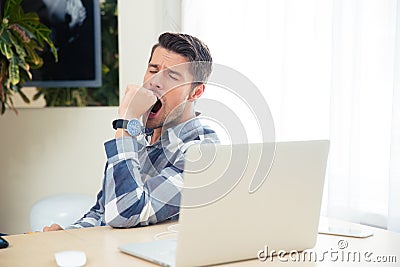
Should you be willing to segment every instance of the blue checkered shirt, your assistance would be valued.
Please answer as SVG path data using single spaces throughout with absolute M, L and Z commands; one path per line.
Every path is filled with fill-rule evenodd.
M 70 229 L 106 225 L 114 227 L 130 227 L 147 225 L 171 219 L 177 219 L 179 215 L 180 194 L 183 183 L 184 156 L 187 149 L 191 144 L 209 142 L 219 143 L 218 138 L 215 132 L 208 127 L 201 124 L 199 118 L 195 118 L 168 129 L 163 133 L 158 141 L 150 145 L 144 136 L 136 138 L 124 137 L 108 141 L 104 144 L 107 156 L 102 189 L 98 194 L 95 206 L 77 222 L 66 229 Z

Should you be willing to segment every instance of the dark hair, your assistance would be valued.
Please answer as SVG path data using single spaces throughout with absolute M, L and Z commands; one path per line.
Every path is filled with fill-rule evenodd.
M 197 38 L 187 34 L 166 32 L 160 35 L 158 39 L 158 43 L 153 46 L 150 57 L 149 62 L 151 61 L 154 52 L 157 47 L 161 47 L 181 55 L 187 58 L 189 62 L 193 62 L 191 63 L 190 70 L 194 78 L 194 86 L 204 83 L 208 80 L 212 70 L 212 58 L 208 47 L 202 41 Z

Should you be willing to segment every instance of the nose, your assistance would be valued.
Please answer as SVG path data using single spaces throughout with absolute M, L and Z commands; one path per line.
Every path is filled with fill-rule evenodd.
M 161 76 L 160 74 L 155 74 L 157 75 L 153 75 L 148 81 L 149 87 L 151 88 L 147 88 L 153 91 L 157 91 L 161 89 L 162 89 Z

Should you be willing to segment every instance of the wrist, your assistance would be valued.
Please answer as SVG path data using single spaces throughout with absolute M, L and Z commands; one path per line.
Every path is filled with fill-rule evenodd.
M 134 119 L 138 119 L 142 116 L 141 115 L 133 113 L 126 113 L 122 114 L 119 114 L 119 118 L 122 119 L 129 120 Z
M 130 134 L 125 131 L 125 129 L 119 128 L 116 131 L 115 135 L 115 139 L 116 139 L 124 137 L 133 137 Z
M 123 119 L 117 119 L 112 122 L 112 127 L 117 131 L 114 138 L 118 138 L 124 136 L 130 136 L 135 137 L 137 136 L 145 133 L 145 131 L 140 120 L 134 118 L 134 119 L 129 120 Z

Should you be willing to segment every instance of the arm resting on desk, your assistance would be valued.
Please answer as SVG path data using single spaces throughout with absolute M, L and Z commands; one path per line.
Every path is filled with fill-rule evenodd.
M 101 190 L 98 194 L 95 206 L 92 207 L 89 212 L 85 214 L 82 218 L 72 225 L 68 227 L 65 228 L 68 229 L 75 229 L 87 227 L 90 227 L 104 225 L 106 224 L 102 223 L 101 217 L 102 219 L 102 214 L 104 214 L 103 196 L 103 190 Z
M 147 225 L 163 221 L 172 217 L 179 213 L 180 196 L 180 189 L 183 183 L 182 173 L 184 161 L 183 156 L 172 165 L 162 170 L 160 174 L 149 178 L 143 183 L 140 172 L 141 167 L 138 158 L 138 148 L 136 139 L 131 137 L 123 137 L 106 142 L 105 146 L 108 159 L 106 167 L 102 190 L 98 195 L 97 203 L 85 216 L 69 228 L 79 228 L 107 224 L 113 227 L 123 228 L 132 227 L 138 225 Z

